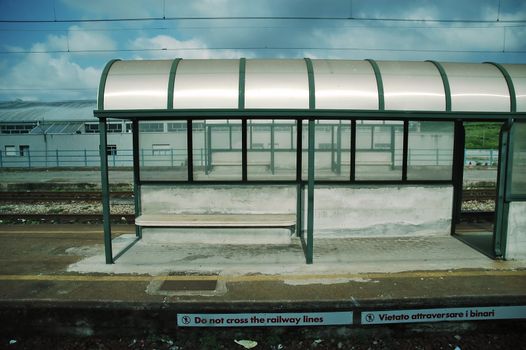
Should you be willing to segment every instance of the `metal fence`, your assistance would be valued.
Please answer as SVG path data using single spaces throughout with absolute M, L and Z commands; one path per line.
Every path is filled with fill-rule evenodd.
M 25 150 L 22 154 L 0 151 L 0 168 L 44 168 L 67 167 L 100 167 L 100 158 L 98 150 L 58 150 L 43 151 Z M 139 150 L 140 166 L 169 166 L 173 167 L 184 166 L 187 158 L 186 149 L 171 148 L 167 149 L 144 149 Z M 451 163 L 450 153 L 445 154 L 440 150 L 423 150 L 411 149 L 408 155 L 408 165 L 438 165 Z M 498 165 L 498 150 L 469 149 L 465 151 L 465 166 L 479 166 L 494 167 Z M 114 150 L 108 149 L 108 162 L 110 166 L 119 167 L 133 167 L 133 153 L 131 149 L 122 149 Z M 206 149 L 193 149 L 194 166 L 206 166 L 211 160 Z M 334 150 L 319 149 L 315 152 L 334 152 Z M 401 161 L 401 158 L 394 161 Z
M 465 155 L 464 160 L 465 166 L 477 166 L 494 167 L 498 167 L 498 160 L 499 154 L 498 150 L 488 149 L 465 149 Z

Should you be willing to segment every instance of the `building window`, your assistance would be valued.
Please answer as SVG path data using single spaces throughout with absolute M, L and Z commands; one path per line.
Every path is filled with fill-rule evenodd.
M 139 126 L 140 132 L 164 132 L 164 124 L 162 123 L 140 123 L 140 128 Z
M 85 126 L 85 133 L 99 133 L 99 124 L 97 123 L 86 123 Z
M 125 124 L 126 128 L 126 133 L 131 133 L 132 131 L 132 123 L 127 123 Z
M 15 156 L 17 155 L 16 148 L 14 145 L 6 145 L 5 148 L 5 156 Z
M 0 125 L 0 132 L 6 134 L 26 134 L 30 132 L 36 125 L 35 123 L 31 123 L 29 124 L 8 124 Z
M 24 156 L 28 156 L 29 154 L 29 145 L 20 145 L 19 148 L 19 155 L 23 157 Z
M 180 122 L 176 123 L 168 123 L 168 131 L 171 132 L 185 132 L 187 129 L 187 123 L 185 122 Z
M 107 132 L 110 133 L 122 133 L 122 124 L 120 123 L 110 123 L 108 124 L 107 125 Z
M 192 130 L 195 131 L 204 131 L 205 124 L 201 122 L 199 123 L 192 123 Z
M 115 145 L 107 145 L 106 151 L 108 156 L 113 156 L 117 155 L 117 146 Z

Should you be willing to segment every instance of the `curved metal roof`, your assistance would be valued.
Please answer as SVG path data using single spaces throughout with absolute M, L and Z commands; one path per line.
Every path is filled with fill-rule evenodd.
M 104 70 L 99 88 L 98 111 L 171 111 L 175 112 L 192 111 L 282 111 L 387 111 L 458 112 L 526 112 L 526 65 L 522 64 L 468 63 L 410 62 L 395 61 L 306 59 L 281 59 L 277 60 L 245 59 L 236 60 L 226 59 L 174 59 L 176 60 L 110 61 Z
M 84 100 L 82 101 L 43 102 L 20 101 L 6 102 L 0 102 L 0 122 L 6 123 L 27 122 L 40 122 L 93 121 L 93 109 L 96 108 L 96 100 Z

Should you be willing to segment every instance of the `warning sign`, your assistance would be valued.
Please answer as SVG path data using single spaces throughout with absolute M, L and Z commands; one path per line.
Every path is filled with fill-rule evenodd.
M 362 312 L 361 317 L 361 324 L 381 324 L 404 323 L 434 322 L 453 321 L 482 320 L 513 319 L 526 318 L 526 306 L 501 306 L 499 307 L 479 307 L 457 308 L 440 308 L 434 309 L 378 311 Z
M 353 312 L 324 312 L 320 313 L 248 313 L 226 314 L 178 314 L 177 319 L 178 326 L 183 327 L 256 327 L 287 326 L 309 326 L 332 325 L 351 325 L 353 321 Z

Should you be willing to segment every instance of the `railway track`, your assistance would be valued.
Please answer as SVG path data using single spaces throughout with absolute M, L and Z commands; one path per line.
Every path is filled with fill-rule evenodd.
M 16 222 L 18 223 L 23 222 L 56 223 L 85 223 L 89 222 L 91 223 L 102 222 L 103 214 L 28 214 L 0 213 L 0 220 L 7 222 Z M 135 215 L 131 214 L 115 214 L 110 216 L 112 222 L 119 222 L 132 224 L 134 223 Z
M 101 200 L 101 192 L 0 192 L 0 203 L 12 204 L 14 203 L 27 204 L 43 202 L 53 204 L 53 202 L 66 202 L 70 201 L 81 202 L 92 202 Z M 0 213 L 0 220 L 5 223 L 22 223 L 26 222 L 57 223 L 98 223 L 102 222 L 102 214 L 98 213 L 76 213 L 72 214 L 50 213 L 37 214 L 33 213 L 11 213 Z M 464 191 L 463 196 L 463 201 L 478 201 L 493 200 L 495 197 L 495 190 L 477 189 Z M 494 211 L 464 211 L 461 215 L 461 220 L 465 222 L 488 221 L 492 221 L 494 217 Z M 112 192 L 111 195 L 112 200 L 118 199 L 125 203 L 132 202 L 133 196 L 133 192 Z M 111 216 L 112 222 L 130 223 L 134 223 L 134 214 L 115 214 Z
M 25 202 L 48 201 L 66 201 L 70 200 L 87 201 L 92 201 L 101 200 L 101 192 L 0 192 L 0 202 Z M 495 199 L 496 195 L 495 189 L 471 189 L 463 191 L 463 201 L 476 201 L 491 200 Z M 133 199 L 133 192 L 111 192 L 111 198 L 128 199 Z
M 48 201 L 66 201 L 70 200 L 87 201 L 92 201 L 101 200 L 102 197 L 100 192 L 44 192 L 0 192 L 0 201 L 5 202 L 25 202 Z M 110 197 L 114 198 L 129 199 L 133 198 L 133 192 L 112 192 Z

